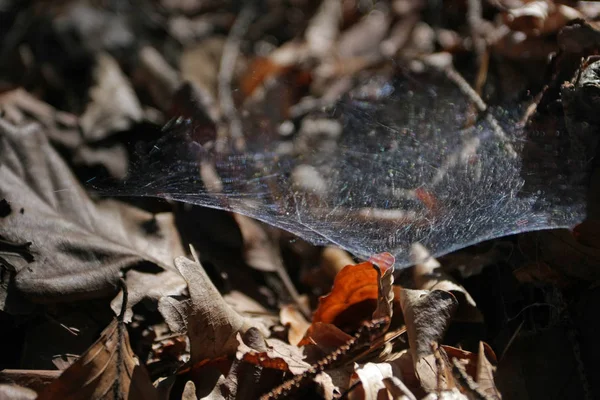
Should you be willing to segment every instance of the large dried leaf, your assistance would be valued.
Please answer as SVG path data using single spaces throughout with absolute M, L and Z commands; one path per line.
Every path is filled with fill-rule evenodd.
M 190 302 L 172 303 L 172 310 L 178 314 L 184 316 L 191 347 L 191 362 L 196 363 L 208 359 L 212 359 L 222 356 L 235 354 L 238 344 L 236 336 L 239 332 L 243 333 L 251 327 L 247 320 L 232 309 L 226 302 L 213 284 L 201 265 L 184 257 L 178 257 L 175 261 L 176 266 L 187 282 L 190 296 Z
M 433 354 L 433 349 L 432 344 L 438 343 L 442 338 L 458 305 L 456 298 L 448 292 L 437 290 L 431 291 L 419 290 L 415 290 L 403 288 L 400 292 L 400 301 L 407 329 L 411 353 L 413 358 L 415 365 L 425 356 Z
M 478 385 L 480 390 L 487 395 L 489 399 L 500 400 L 502 397 L 494 382 L 494 373 L 496 368 L 492 365 L 486 356 L 485 346 L 483 342 L 480 342 L 477 360 L 477 369 L 475 381 Z
M 440 263 L 433 257 L 430 254 L 425 247 L 417 243 L 412 246 L 411 251 L 411 257 L 415 264 L 413 271 L 413 278 L 417 289 L 426 290 L 443 290 L 452 293 L 458 301 L 458 307 L 455 318 L 463 321 L 483 323 L 483 317 L 481 313 L 478 309 L 474 300 L 464 287 L 457 283 L 454 278 L 443 270 Z
M 17 129 L 0 119 L 0 198 L 5 198 L 15 211 L 0 220 L 0 234 L 5 240 L 15 243 L 32 242 L 30 249 L 34 260 L 15 254 L 6 257 L 16 273 L 16 286 L 21 292 L 40 301 L 66 301 L 74 297 L 94 297 L 115 292 L 121 270 L 132 267 L 143 262 L 149 262 L 165 269 L 173 269 L 172 258 L 183 253 L 171 214 L 166 213 L 154 215 L 114 201 L 104 201 L 96 204 L 91 201 L 68 168 L 35 124 Z
M 43 390 L 38 396 L 38 400 L 81 399 L 81 400 L 110 399 L 114 400 L 127 399 L 135 400 L 158 399 L 157 394 L 144 367 L 139 364 L 130 346 L 128 333 L 124 325 L 115 318 L 112 323 L 103 331 L 100 338 L 73 364 L 55 381 Z
M 60 111 L 40 100 L 24 90 L 20 88 L 0 95 L 0 111 L 6 120 L 17 126 L 22 126 L 33 121 L 42 125 L 44 134 L 48 137 L 52 144 L 57 146 L 62 152 L 63 156 L 77 166 L 95 167 L 100 165 L 112 176 L 116 178 L 124 178 L 127 173 L 128 163 L 128 157 L 124 144 L 107 142 L 101 145 L 82 135 L 79 118 L 74 115 Z
M 103 139 L 110 135 L 130 128 L 134 122 L 140 121 L 143 116 L 142 108 L 128 80 L 122 72 L 116 60 L 106 53 L 101 53 L 97 57 L 94 73 L 96 84 L 90 91 L 89 95 L 91 100 L 80 120 L 82 131 L 86 139 L 95 141 Z
M 175 296 L 182 295 L 187 287 L 185 280 L 176 271 L 166 270 L 156 274 L 130 270 L 125 274 L 125 280 L 128 291 L 128 295 L 127 310 L 124 317 L 124 322 L 130 322 L 133 314 L 131 309 L 142 300 L 147 299 L 157 301 L 166 296 Z M 117 316 L 122 308 L 123 293 L 122 291 L 111 301 L 111 307 Z

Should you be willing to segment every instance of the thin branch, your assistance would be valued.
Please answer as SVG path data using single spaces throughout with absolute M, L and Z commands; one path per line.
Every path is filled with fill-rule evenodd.
M 236 62 L 240 53 L 240 48 L 242 39 L 245 35 L 256 13 L 253 2 L 249 2 L 243 8 L 234 23 L 225 42 L 221 59 L 218 77 L 218 88 L 219 100 L 221 111 L 229 124 L 229 136 L 232 138 L 235 151 L 243 151 L 245 147 L 245 143 L 242 130 L 242 124 L 235 106 L 232 94 L 232 84 L 235 67 Z M 218 146 L 217 150 L 222 150 L 223 142 Z

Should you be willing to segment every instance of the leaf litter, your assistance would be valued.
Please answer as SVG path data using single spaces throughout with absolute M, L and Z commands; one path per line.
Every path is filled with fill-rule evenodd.
M 121 5 L 72 0 L 60 5 L 6 1 L 0 7 L 0 55 L 0 309 L 1 331 L 0 394 L 14 398 L 170 398 L 174 399 L 389 398 L 508 398 L 597 397 L 594 360 L 598 350 L 592 327 L 598 298 L 596 152 L 599 29 L 596 22 L 600 14 L 591 2 L 517 1 L 466 2 L 303 0 L 292 3 L 250 2 L 160 1 Z

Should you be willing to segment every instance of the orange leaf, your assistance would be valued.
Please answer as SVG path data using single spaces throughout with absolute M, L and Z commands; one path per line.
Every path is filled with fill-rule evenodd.
M 335 279 L 332 291 L 329 295 L 321 297 L 319 306 L 313 317 L 313 324 L 318 322 L 331 323 L 345 331 L 352 331 L 358 329 L 364 321 L 372 319 L 372 315 L 376 308 L 379 300 L 380 288 L 379 275 L 384 275 L 386 271 L 393 268 L 393 257 L 388 252 L 371 257 L 369 261 L 358 264 L 346 266 L 339 272 Z M 380 270 L 379 274 L 376 268 Z

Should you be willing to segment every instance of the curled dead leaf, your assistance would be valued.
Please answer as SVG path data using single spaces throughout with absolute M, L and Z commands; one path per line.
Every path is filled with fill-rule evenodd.
M 369 261 L 344 267 L 336 277 L 331 293 L 320 298 L 319 305 L 313 317 L 313 323 L 319 322 L 330 323 L 346 331 L 356 330 L 364 321 L 368 321 L 374 318 L 387 317 L 391 319 L 393 294 L 392 286 L 393 280 L 393 257 L 387 253 L 372 257 Z
M 34 125 L 17 128 L 0 119 L 0 193 L 17 209 L 23 209 L 24 213 L 12 213 L 0 220 L 0 236 L 13 243 L 32 242 L 31 251 L 36 254 L 33 260 L 16 255 L 8 260 L 16 272 L 15 282 L 18 290 L 37 301 L 68 301 L 74 298 L 92 298 L 114 293 L 122 270 L 147 262 L 154 264 L 165 270 L 173 270 L 173 258 L 184 253 L 170 213 L 153 214 L 113 200 L 93 203 L 79 184 L 71 171 L 38 127 Z
M 130 322 L 133 315 L 132 308 L 137 304 L 144 299 L 150 299 L 158 302 L 163 296 L 173 296 L 182 295 L 187 286 L 185 281 L 180 274 L 170 270 L 163 271 L 156 274 L 144 272 L 140 272 L 135 270 L 130 270 L 125 275 L 125 280 L 128 291 L 127 311 L 124 317 L 124 322 Z M 123 293 L 121 291 L 111 302 L 111 307 L 117 316 L 122 308 Z
M 311 325 L 304 317 L 300 311 L 295 307 L 288 305 L 281 308 L 280 313 L 280 320 L 283 325 L 288 327 L 288 342 L 293 345 L 298 345 Z
M 437 343 L 441 340 L 458 306 L 457 300 L 451 293 L 441 290 L 427 291 L 402 288 L 400 292 L 400 302 L 404 316 L 408 334 L 410 349 L 415 365 L 425 356 L 433 354 L 432 344 Z
M 133 89 L 114 58 L 107 53 L 102 53 L 97 56 L 96 65 L 93 73 L 97 86 L 91 87 L 89 95 L 91 100 L 80 119 L 81 129 L 86 139 L 95 141 L 103 139 L 114 133 L 126 130 L 135 122 L 142 121 L 143 115 L 141 105 Z
M 424 290 L 442 290 L 452 293 L 458 301 L 458 307 L 454 318 L 462 321 L 482 323 L 483 317 L 474 300 L 464 287 L 458 284 L 453 277 L 443 270 L 440 263 L 433 257 L 430 254 L 425 247 L 416 242 L 411 248 L 411 258 L 415 265 L 413 269 L 413 278 L 416 288 Z
M 157 394 L 144 367 L 140 365 L 130 346 L 128 333 L 124 325 L 116 319 L 103 331 L 100 337 L 81 357 L 62 373 L 60 377 L 45 388 L 39 393 L 38 400 L 79 399 L 93 400 L 108 399 L 116 400 L 127 399 L 135 400 L 158 399 Z
M 256 328 L 252 328 L 243 335 L 239 334 L 237 339 L 239 343 L 236 355 L 236 359 L 266 368 L 274 369 L 286 372 L 290 372 L 295 375 L 305 372 L 311 366 L 303 360 L 304 356 L 299 348 L 288 344 L 278 339 L 265 339 Z
M 235 336 L 240 332 L 244 332 L 251 327 L 245 319 L 237 313 L 227 304 L 210 279 L 200 264 L 184 257 L 177 257 L 174 264 L 187 282 L 190 298 L 189 303 L 172 303 L 178 314 L 184 315 L 191 347 L 191 360 L 193 364 L 206 359 L 212 359 L 221 356 L 235 354 L 238 344 Z

